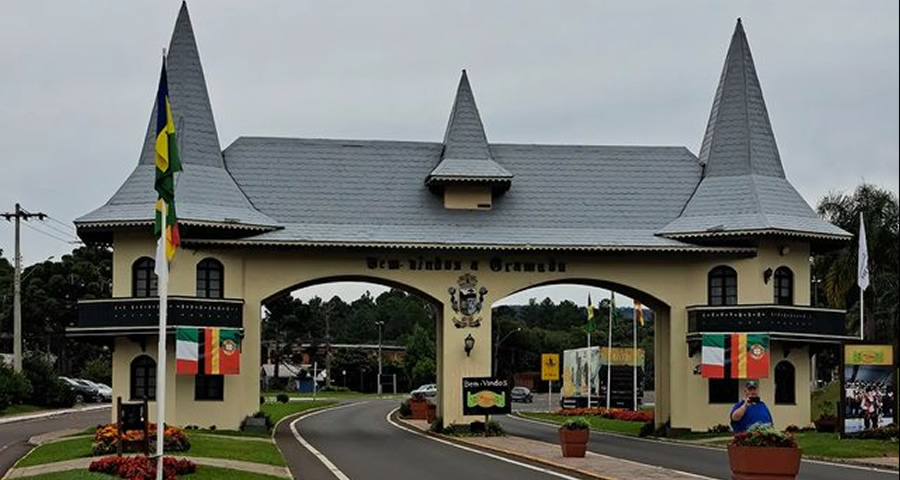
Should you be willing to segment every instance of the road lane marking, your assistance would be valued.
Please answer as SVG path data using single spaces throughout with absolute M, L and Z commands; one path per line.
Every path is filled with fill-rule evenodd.
M 324 455 L 303 438 L 299 433 L 296 425 L 301 421 L 322 413 L 329 412 L 342 409 L 361 405 L 368 402 L 363 401 L 326 409 L 318 410 L 298 418 L 291 422 L 289 426 L 294 436 L 299 443 L 323 463 L 328 470 L 339 480 L 350 480 L 350 478 L 345 474 Z
M 556 472 L 552 470 L 532 465 L 514 460 L 498 455 L 482 451 L 472 448 L 427 435 L 396 423 L 390 417 L 399 409 L 396 408 L 387 414 L 386 421 L 394 427 L 415 435 L 449 446 L 504 462 L 552 476 L 567 480 L 578 480 L 578 478 Z
M 723 452 L 726 449 L 702 445 L 697 445 L 682 441 L 677 442 L 664 440 L 637 437 L 609 432 L 598 432 L 605 436 L 621 438 L 630 440 L 672 445 Z M 887 469 L 864 465 L 858 465 L 846 463 L 804 458 L 801 462 L 816 464 L 883 473 L 896 474 L 896 470 Z M 540 425 L 547 427 L 554 427 L 558 425 L 548 422 L 528 418 L 515 415 L 507 414 L 508 418 L 528 423 Z M 696 475 L 688 472 L 678 472 L 690 475 Z

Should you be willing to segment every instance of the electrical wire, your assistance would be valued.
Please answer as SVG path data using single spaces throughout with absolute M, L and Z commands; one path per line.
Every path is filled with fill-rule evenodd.
M 57 240 L 70 245 L 73 244 L 79 244 L 83 242 L 76 240 L 68 240 L 46 232 L 41 230 L 34 226 L 29 224 L 28 222 L 23 222 L 22 224 L 27 227 L 34 231 L 46 236 Z
M 69 223 L 63 222 L 49 215 L 45 215 L 47 219 L 48 219 L 74 232 L 77 231 L 73 226 L 71 223 Z

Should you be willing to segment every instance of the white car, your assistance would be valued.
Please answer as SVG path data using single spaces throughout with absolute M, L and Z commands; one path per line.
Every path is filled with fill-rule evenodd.
M 90 380 L 82 379 L 81 381 L 85 382 L 92 386 L 97 388 L 99 401 L 104 402 L 112 402 L 112 388 L 104 384 L 91 381 Z
M 412 397 L 420 394 L 426 397 L 436 397 L 438 390 L 436 384 L 425 384 L 411 392 Z

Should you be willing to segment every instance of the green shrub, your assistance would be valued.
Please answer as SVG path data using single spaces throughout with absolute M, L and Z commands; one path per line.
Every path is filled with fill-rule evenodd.
M 566 420 L 561 426 L 562 429 L 571 430 L 590 430 L 590 425 L 586 418 L 582 417 L 576 417 Z
M 412 414 L 410 404 L 409 398 L 402 401 L 398 410 L 398 415 L 402 418 L 410 418 Z
M 276 396 L 276 400 L 281 403 L 287 403 L 290 401 L 290 397 L 286 394 L 284 393 L 280 393 Z
M 350 388 L 338 386 L 333 385 L 329 387 L 325 387 L 319 390 L 321 392 L 351 392 Z
M 864 439 L 895 440 L 898 438 L 898 426 L 895 424 L 862 431 L 847 435 L 849 438 Z
M 111 358 L 100 356 L 87 361 L 82 368 L 80 373 L 80 377 L 94 382 L 111 385 L 112 373 Z
M 28 401 L 32 394 L 32 387 L 30 382 L 26 376 L 21 373 L 15 372 L 11 367 L 0 361 L 0 411 L 4 410 L 10 406 L 24 403 Z
M 39 406 L 60 407 L 67 408 L 75 405 L 75 394 L 69 386 L 59 379 L 50 362 L 40 355 L 33 354 L 24 356 L 23 363 L 23 370 L 33 389 L 28 403 Z
M 650 421 L 643 424 L 639 432 L 639 437 L 647 437 L 653 435 L 655 431 L 655 426 L 654 422 Z
M 718 424 L 714 426 L 709 428 L 708 428 L 707 432 L 710 433 L 730 433 L 732 428 L 728 425 L 722 424 Z
M 436 417 L 434 421 L 429 426 L 428 431 L 434 433 L 446 433 L 443 425 L 443 421 L 442 417 Z

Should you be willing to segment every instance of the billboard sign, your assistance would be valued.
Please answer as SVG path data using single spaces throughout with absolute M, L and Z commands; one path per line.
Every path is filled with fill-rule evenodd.
M 896 382 L 894 352 L 894 345 L 884 344 L 846 343 L 843 348 L 841 375 L 841 400 L 840 413 L 842 434 L 850 435 L 895 423 L 897 416 Z
M 510 380 L 490 377 L 469 377 L 463 379 L 463 415 L 484 415 L 507 414 L 511 413 Z

